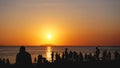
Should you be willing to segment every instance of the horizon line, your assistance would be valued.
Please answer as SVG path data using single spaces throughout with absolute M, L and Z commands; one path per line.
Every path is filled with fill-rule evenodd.
M 75 46 L 99 46 L 97 47 L 104 46 L 120 46 L 120 45 L 58 45 L 48 44 L 45 44 L 41 45 L 0 45 L 0 47 L 5 46 L 72 46 L 70 47 Z

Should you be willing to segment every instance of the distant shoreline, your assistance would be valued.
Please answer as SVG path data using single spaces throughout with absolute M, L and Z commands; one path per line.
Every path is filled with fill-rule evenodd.
M 32 47 L 36 46 L 35 47 L 39 46 L 44 47 L 48 46 L 55 47 L 67 47 L 65 46 L 70 47 L 96 47 L 94 46 L 103 47 L 120 47 L 120 45 L 0 45 L 0 47 L 18 47 L 23 46 Z

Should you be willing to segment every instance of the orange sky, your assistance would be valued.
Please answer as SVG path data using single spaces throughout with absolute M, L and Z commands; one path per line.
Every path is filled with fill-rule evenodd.
M 120 10 L 119 5 L 120 7 L 120 1 L 104 0 L 73 0 L 75 1 L 69 0 L 51 0 L 53 1 L 45 0 L 34 0 L 36 1 L 28 0 L 19 0 L 21 1 L 14 0 L 8 1 L 10 0 L 0 0 L 0 45 L 42 45 L 46 44 L 61 45 L 120 45 L 120 14 Z M 53 37 L 50 39 L 48 39 L 47 36 L 49 34 Z

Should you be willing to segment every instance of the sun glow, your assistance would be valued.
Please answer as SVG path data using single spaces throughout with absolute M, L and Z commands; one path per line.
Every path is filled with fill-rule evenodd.
M 42 27 L 41 30 L 38 31 L 38 38 L 39 36 L 38 40 L 40 44 L 44 45 L 49 44 L 53 45 L 57 45 L 61 39 L 60 40 L 61 34 L 60 29 L 56 27 L 57 28 L 55 28 L 48 26 L 46 27 Z
M 49 33 L 47 36 L 48 39 L 51 39 L 52 37 Z

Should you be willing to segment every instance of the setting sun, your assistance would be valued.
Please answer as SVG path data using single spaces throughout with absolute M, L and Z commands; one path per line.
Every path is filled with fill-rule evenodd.
M 38 32 L 37 34 L 38 38 L 39 45 L 40 43 L 42 45 L 47 44 L 51 44 L 56 45 L 61 41 L 60 36 L 62 36 L 61 30 L 60 29 L 56 27 L 56 28 L 52 26 L 43 25 L 46 27 L 41 27 L 41 28 Z
M 51 39 L 52 37 L 49 33 L 47 36 L 48 39 Z

